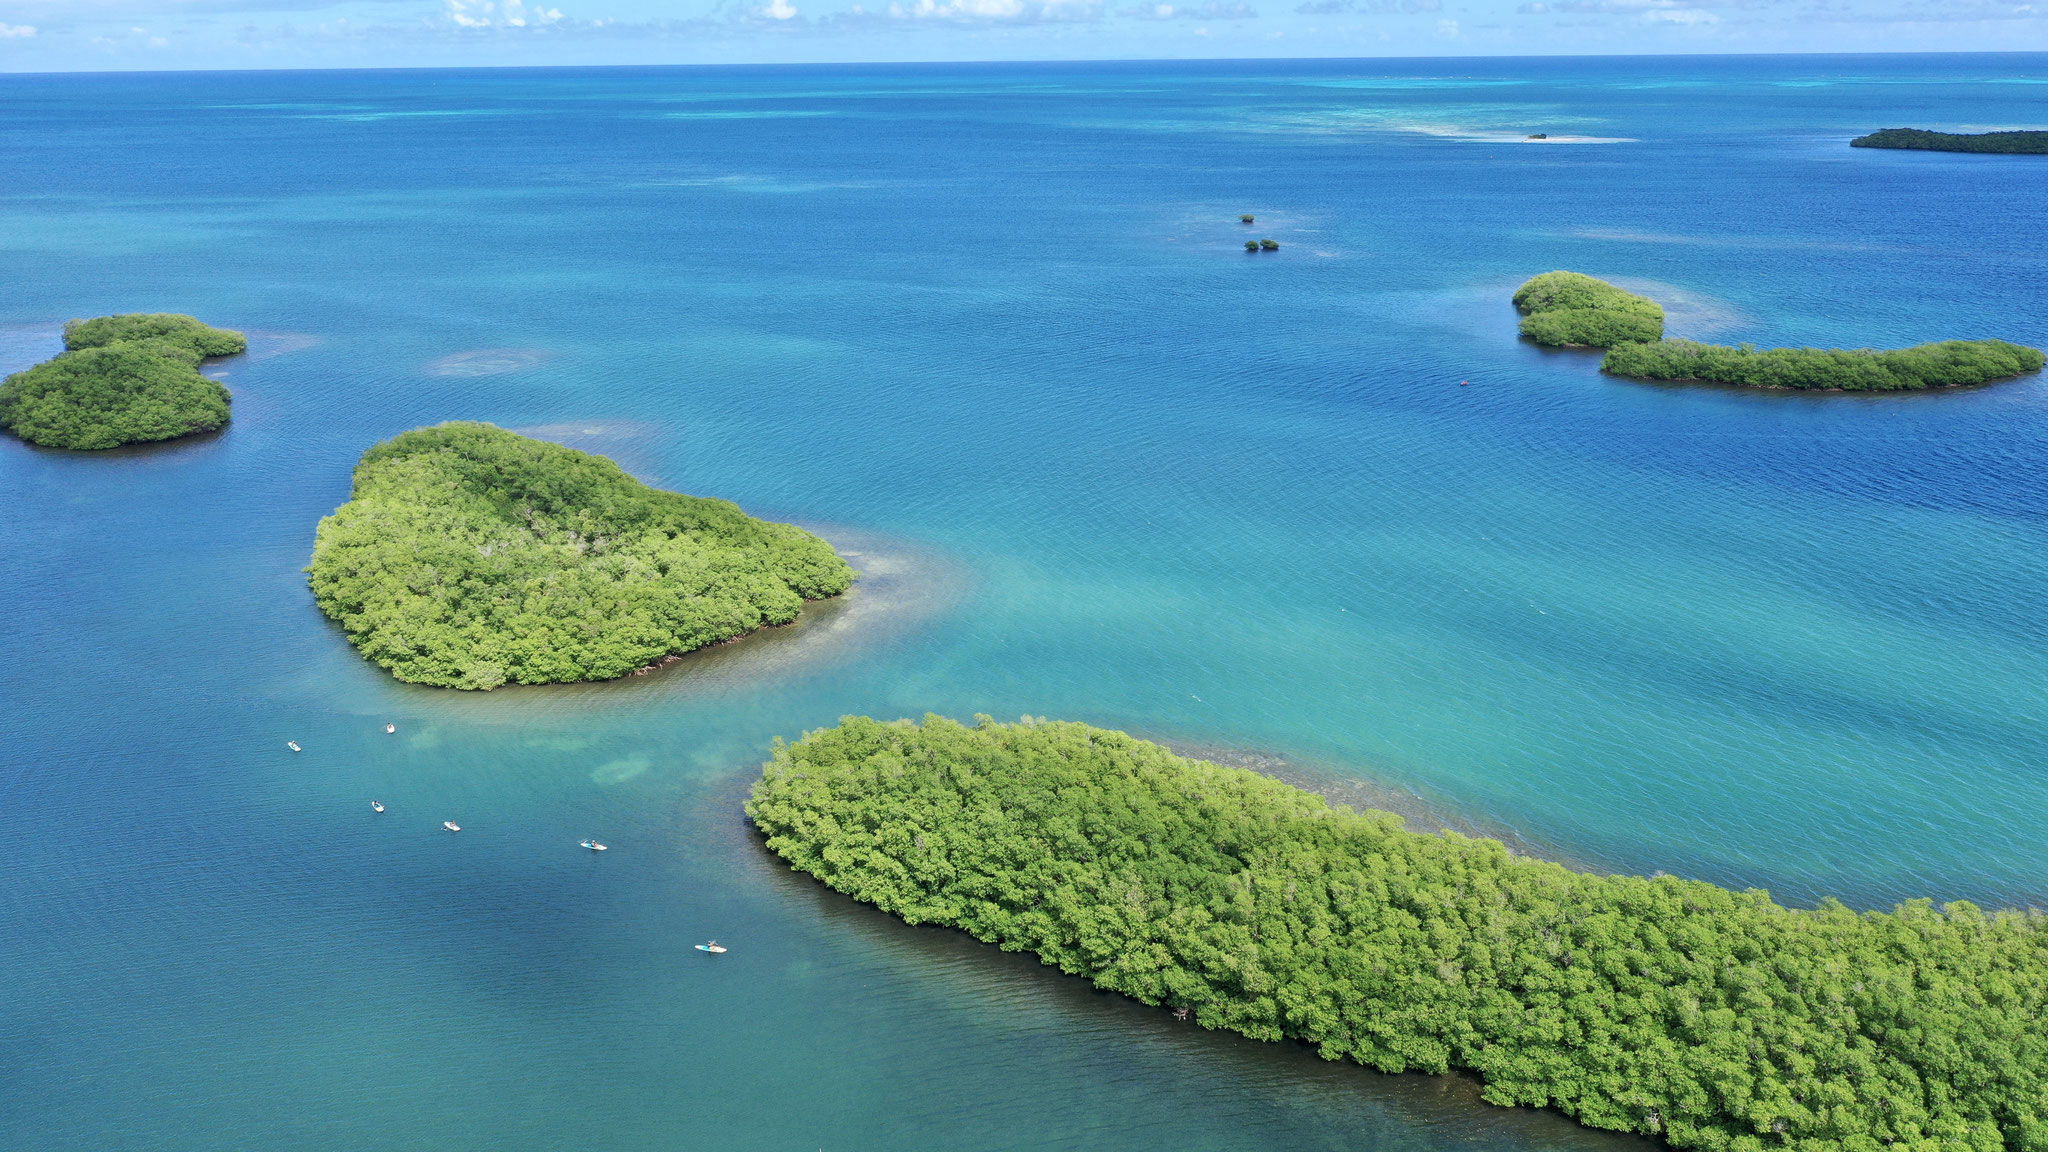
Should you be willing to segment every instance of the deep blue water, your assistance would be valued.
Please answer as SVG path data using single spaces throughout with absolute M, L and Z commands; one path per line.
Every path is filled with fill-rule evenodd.
M 236 421 L 215 438 L 95 455 L 0 447 L 0 1146 L 106 1149 L 1621 1149 L 1554 1116 L 1485 1108 L 1463 1081 L 1393 1078 L 1191 1028 L 947 932 L 908 928 L 777 868 L 737 812 L 769 742 L 856 713 L 1075 717 L 1210 751 L 1279 758 L 1290 776 L 1584 865 L 1769 887 L 1783 899 L 2048 901 L 2048 381 L 1913 397 L 1763 395 L 1607 380 L 1592 357 L 1518 344 L 1507 293 L 1528 275 L 1562 266 L 1618 279 L 1665 302 L 1676 336 L 1857 346 L 1983 335 L 2048 345 L 2048 160 L 1849 150 L 1847 138 L 1879 126 L 2048 127 L 2048 57 L 1986 56 L 225 74 L 0 78 L 0 369 L 47 357 L 67 316 L 179 310 L 252 333 L 252 355 L 223 363 Z M 646 479 L 820 528 L 869 574 L 857 593 L 796 626 L 619 684 L 467 695 L 402 686 L 359 660 L 311 605 L 299 568 L 363 448 L 408 426 L 480 418 L 611 454 Z M 715 962 L 688 948 L 710 935 L 734 947 Z

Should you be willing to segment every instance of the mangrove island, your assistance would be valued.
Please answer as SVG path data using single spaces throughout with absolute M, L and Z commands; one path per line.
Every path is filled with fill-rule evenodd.
M 1604 281 L 1575 272 L 1555 271 L 1536 276 L 1522 284 L 1512 296 L 1514 307 L 1525 316 L 1520 325 L 1520 334 L 1540 344 L 1551 346 L 1610 347 L 1625 343 L 1659 340 L 1663 334 L 1664 314 L 1660 305 L 1645 297 L 1627 292 Z
M 1997 340 L 1933 342 L 1898 350 L 1730 347 L 1677 339 L 1618 345 L 1604 356 L 1601 370 L 1614 375 L 1653 380 L 1712 382 L 1746 387 L 1807 390 L 1880 391 L 1920 390 L 1969 386 L 2039 371 L 2045 363 L 2041 350 Z
M 481 423 L 453 422 L 403 433 L 367 450 L 354 472 L 351 500 L 320 522 L 308 574 L 316 602 L 365 656 L 407 682 L 470 689 L 615 678 L 693 650 L 796 619 L 804 601 L 840 594 L 856 575 L 824 540 L 798 527 L 750 518 L 731 502 L 657 490 L 629 476 L 611 460 Z
M 66 349 L 74 351 L 123 343 L 147 341 L 177 347 L 202 357 L 219 357 L 245 352 L 248 344 L 242 333 L 211 327 L 188 315 L 164 313 L 150 314 L 138 313 L 106 316 L 68 322 L 63 330 Z
M 1128 735 L 1076 723 L 960 724 L 931 715 L 920 725 L 853 717 L 776 749 L 745 808 L 774 853 L 833 888 L 913 922 L 947 925 L 1210 1027 L 1269 1041 L 1291 1039 L 1387 1072 L 1475 1072 L 1491 1104 L 1555 1107 L 1584 1124 L 1719 1152 L 2048 1149 L 2048 918 L 2037 912 L 1985 912 L 1967 903 L 1906 902 L 1889 912 L 1858 913 L 1834 901 L 1806 911 L 1777 905 L 1768 895 L 1671 877 L 1591 875 L 1511 854 L 1499 841 L 1409 832 L 1394 814 L 1333 808 L 1317 795 L 1251 772 L 1188 759 Z
M 1850 141 L 1851 147 L 1956 152 L 2012 154 L 2048 154 L 2048 131 L 2029 130 L 1993 132 L 1977 134 L 1957 134 L 1909 128 L 1883 129 Z
M 1716 383 L 1755 388 L 1837 391 L 1898 391 L 1962 387 L 2015 377 L 2040 370 L 2045 362 L 2041 350 L 1998 340 L 1932 342 L 1898 350 L 1734 347 L 1662 338 L 1664 313 L 1655 302 L 1592 277 L 1557 270 L 1529 279 L 1514 293 L 1513 303 L 1524 315 L 1520 333 L 1542 345 L 1607 347 L 1600 367 L 1606 373 L 1638 379 Z
M 243 353 L 247 344 L 241 333 L 210 327 L 190 316 L 177 314 L 131 314 L 70 321 L 64 328 L 65 353 L 0 381 L 0 427 L 28 442 L 49 447 L 94 450 L 175 438 L 224 427 L 230 417 L 230 395 L 224 386 L 197 370 L 205 358 Z

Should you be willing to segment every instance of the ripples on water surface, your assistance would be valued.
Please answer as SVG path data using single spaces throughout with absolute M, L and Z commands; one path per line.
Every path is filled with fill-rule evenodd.
M 1556 1117 L 1481 1108 L 1464 1081 L 1380 1077 L 1296 1050 L 1203 1033 L 948 933 L 908 928 L 775 868 L 736 811 L 768 743 L 851 713 L 1068 716 L 1240 754 L 1593 867 L 1675 873 L 1870 906 L 1918 895 L 2020 904 L 2048 895 L 2043 381 L 1920 397 L 1768 396 L 1603 380 L 1592 357 L 1518 345 L 1505 296 L 1527 274 L 1568 266 L 1648 289 L 1671 304 L 1674 334 L 1768 343 L 1895 344 L 1969 335 L 2046 343 L 2048 165 L 2020 158 L 1850 151 L 1848 137 L 1883 126 L 2048 127 L 2039 56 L 45 77 L 0 78 L 4 366 L 48 356 L 65 317 L 169 308 L 252 331 L 253 355 L 223 364 L 237 419 L 223 435 L 154 448 L 65 456 L 0 441 L 5 928 L 0 934 L 0 1144 L 76 1148 L 1619 1148 Z M 481 418 L 610 454 L 647 479 L 820 527 L 871 572 L 858 594 L 791 627 L 619 684 L 462 695 L 401 686 L 360 662 L 311 606 L 299 567 L 364 447 L 407 426 Z M 713 962 L 687 946 L 710 935 L 735 949 Z

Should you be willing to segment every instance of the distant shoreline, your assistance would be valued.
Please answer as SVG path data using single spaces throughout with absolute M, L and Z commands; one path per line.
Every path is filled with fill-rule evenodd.
M 1967 134 L 1947 133 L 1923 129 L 1893 128 L 1880 130 L 1851 140 L 1850 147 L 1884 149 L 2020 155 L 2048 155 L 2048 131 L 2025 130 Z

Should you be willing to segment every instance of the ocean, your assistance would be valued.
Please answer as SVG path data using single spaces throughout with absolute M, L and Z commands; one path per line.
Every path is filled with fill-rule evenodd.
M 1602 378 L 1596 355 L 1519 343 L 1508 295 L 1528 275 L 1569 267 L 1656 297 L 1677 337 L 1855 347 L 1981 336 L 2048 345 L 2048 160 L 1849 149 L 1876 127 L 2048 128 L 2048 56 L 1982 55 L 227 73 L 0 77 L 0 370 L 54 355 L 65 318 L 172 310 L 249 332 L 251 354 L 219 363 L 235 419 L 220 435 L 85 455 L 0 445 L 0 1146 L 126 1150 L 1617 1149 L 1635 1142 L 1539 1112 L 1485 1107 L 1467 1079 L 1389 1076 L 1194 1027 L 946 930 L 909 927 L 788 872 L 757 843 L 739 808 L 773 741 L 857 715 L 1045 716 L 1115 727 L 1590 869 L 1679 875 L 1871 909 L 1918 897 L 2006 906 L 2048 903 L 2048 381 L 1906 396 L 1763 394 Z M 866 574 L 855 592 L 782 629 L 619 683 L 464 693 L 404 686 L 361 659 L 313 606 L 300 569 L 363 449 L 409 426 L 481 419 L 611 456 L 639 477 L 823 532 Z

